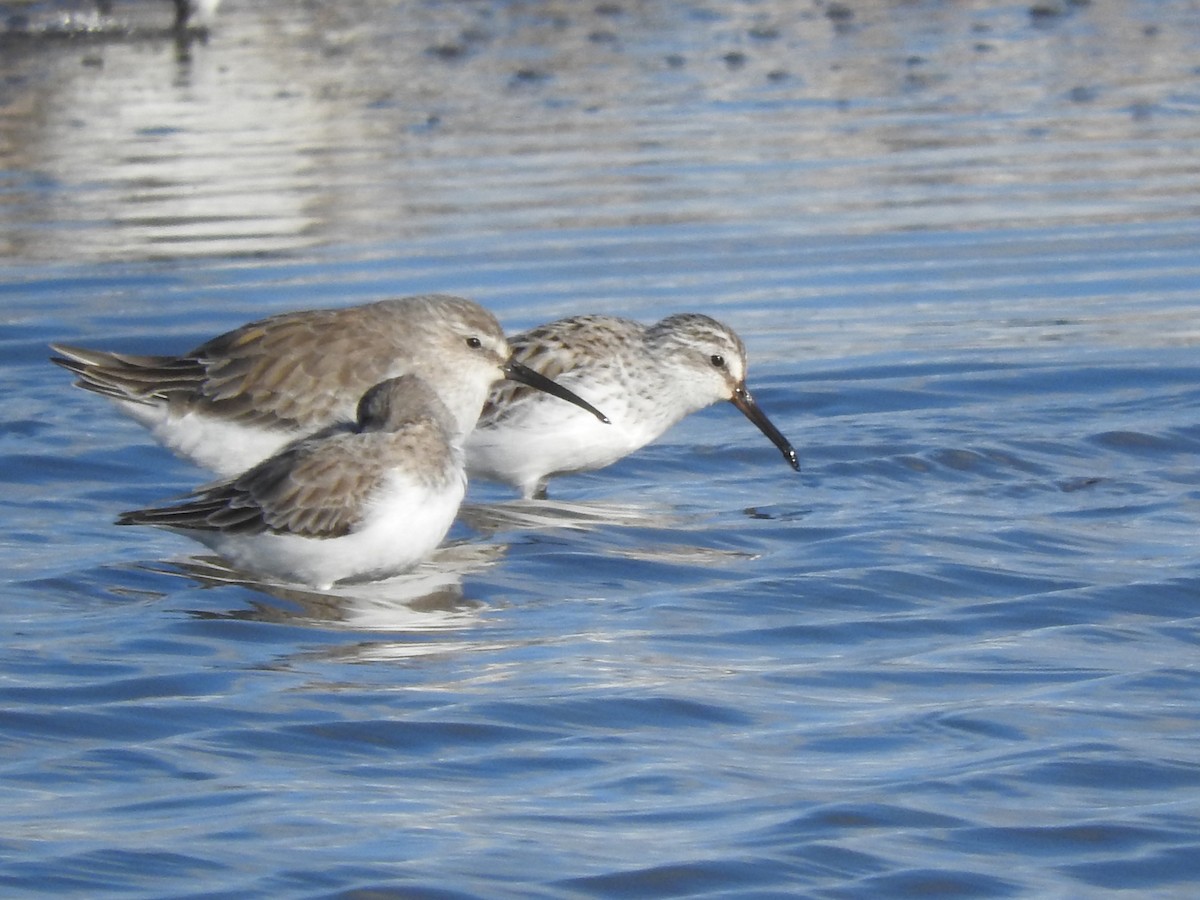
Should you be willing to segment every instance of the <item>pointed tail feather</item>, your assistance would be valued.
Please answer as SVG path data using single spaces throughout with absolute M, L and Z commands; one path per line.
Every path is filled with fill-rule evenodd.
M 134 355 L 86 349 L 64 344 L 51 344 L 51 349 L 59 355 L 50 357 L 52 362 L 76 375 L 76 386 L 113 399 L 145 403 L 167 399 L 171 393 L 195 391 L 202 383 L 206 374 L 199 360 L 182 357 Z

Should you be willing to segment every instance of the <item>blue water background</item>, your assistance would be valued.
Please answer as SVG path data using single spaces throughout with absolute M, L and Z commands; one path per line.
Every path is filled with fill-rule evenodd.
M 167 4 L 130 1 L 117 13 L 150 25 L 71 37 L 8 36 L 0 56 L 0 482 L 0 894 L 96 897 L 816 897 L 1195 896 L 1200 884 L 1200 22 L 1194 3 L 540 4 L 226 2 L 208 42 L 182 46 L 152 31 Z M 439 557 L 409 578 L 326 594 L 242 584 L 178 536 L 111 526 L 118 511 L 172 497 L 205 480 L 47 362 L 50 340 L 148 352 L 180 349 L 269 312 L 435 290 L 475 296 L 514 330 L 569 313 L 598 311 L 649 319 L 686 309 L 728 320 L 749 345 L 751 389 L 803 458 L 800 475 L 727 403 L 692 416 L 653 445 L 607 470 L 554 481 L 550 504 L 518 503 L 505 488 L 479 483 Z

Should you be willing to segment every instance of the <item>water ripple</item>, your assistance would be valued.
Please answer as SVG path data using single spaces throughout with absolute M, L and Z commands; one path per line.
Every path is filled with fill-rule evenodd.
M 365 894 L 462 897 L 691 896 L 1076 896 L 1110 889 L 1184 897 L 1197 879 L 1196 651 L 1200 412 L 1197 315 L 1196 9 L 1185 1 L 1047 5 L 943 4 L 617 4 L 277 3 L 224 3 L 208 42 L 180 45 L 163 34 L 0 38 L 0 272 L 2 571 L 0 882 L 9 893 L 272 897 Z M 646 319 L 691 309 L 725 318 L 747 341 L 754 394 L 802 454 L 799 475 L 726 403 L 691 416 L 651 446 L 605 470 L 558 479 L 550 503 L 523 503 L 502 487 L 476 483 L 449 541 L 426 566 L 381 583 L 321 592 L 247 578 L 173 534 L 113 528 L 116 512 L 183 492 L 204 478 L 47 363 L 49 341 L 167 353 L 272 312 L 444 290 L 477 296 L 511 329 L 591 310 Z M 170 13 L 162 0 L 125 0 L 113 14 L 132 23 Z M 16 11 L 31 17 L 73 0 L 39 0 Z

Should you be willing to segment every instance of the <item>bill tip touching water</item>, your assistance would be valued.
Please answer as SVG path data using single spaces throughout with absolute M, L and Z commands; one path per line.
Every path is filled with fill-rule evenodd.
M 604 468 L 653 441 L 686 416 L 723 399 L 732 402 L 782 453 L 790 466 L 799 471 L 797 452 L 758 404 L 746 386 L 747 356 L 743 341 L 731 328 L 701 313 L 679 313 L 651 325 L 607 315 L 578 315 L 548 323 L 510 337 L 514 357 L 603 408 L 613 423 L 604 429 L 572 410 L 555 411 L 532 392 L 511 384 L 494 385 L 478 424 L 467 440 L 468 471 L 474 476 L 511 484 L 527 498 L 545 497 L 549 480 L 555 476 Z
M 793 470 L 800 472 L 801 466 L 797 452 L 789 441 L 765 415 L 747 388 L 743 384 L 734 389 L 730 401 L 753 423 L 766 435 L 780 451 Z

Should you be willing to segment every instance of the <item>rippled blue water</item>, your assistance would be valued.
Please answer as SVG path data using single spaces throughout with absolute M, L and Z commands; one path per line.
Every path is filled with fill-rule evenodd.
M 634 4 L 570 13 L 550 7 L 345 4 L 317 16 L 305 6 L 226 3 L 216 32 L 181 61 L 170 41 L 96 39 L 6 59 L 0 331 L 0 564 L 0 888 L 6 895 L 590 897 L 705 896 L 1191 896 L 1200 882 L 1200 312 L 1200 162 L 1178 151 L 1197 139 L 1196 13 L 1188 4 L 1064 5 L 1059 16 L 985 4 L 854 5 L 850 21 L 781 3 L 660 12 Z M 711 407 L 611 469 L 554 482 L 551 503 L 518 503 L 501 487 L 477 484 L 445 550 L 412 577 L 327 595 L 243 584 L 180 537 L 110 525 L 118 511 L 178 494 L 203 479 L 46 362 L 51 339 L 137 350 L 184 347 L 266 312 L 428 290 L 470 293 L 515 329 L 570 312 L 600 310 L 647 319 L 689 308 L 726 318 L 751 348 L 751 388 L 803 457 L 800 475 L 730 406 Z M 398 46 L 395 71 L 370 68 Z M 623 76 L 627 97 L 599 76 Z

